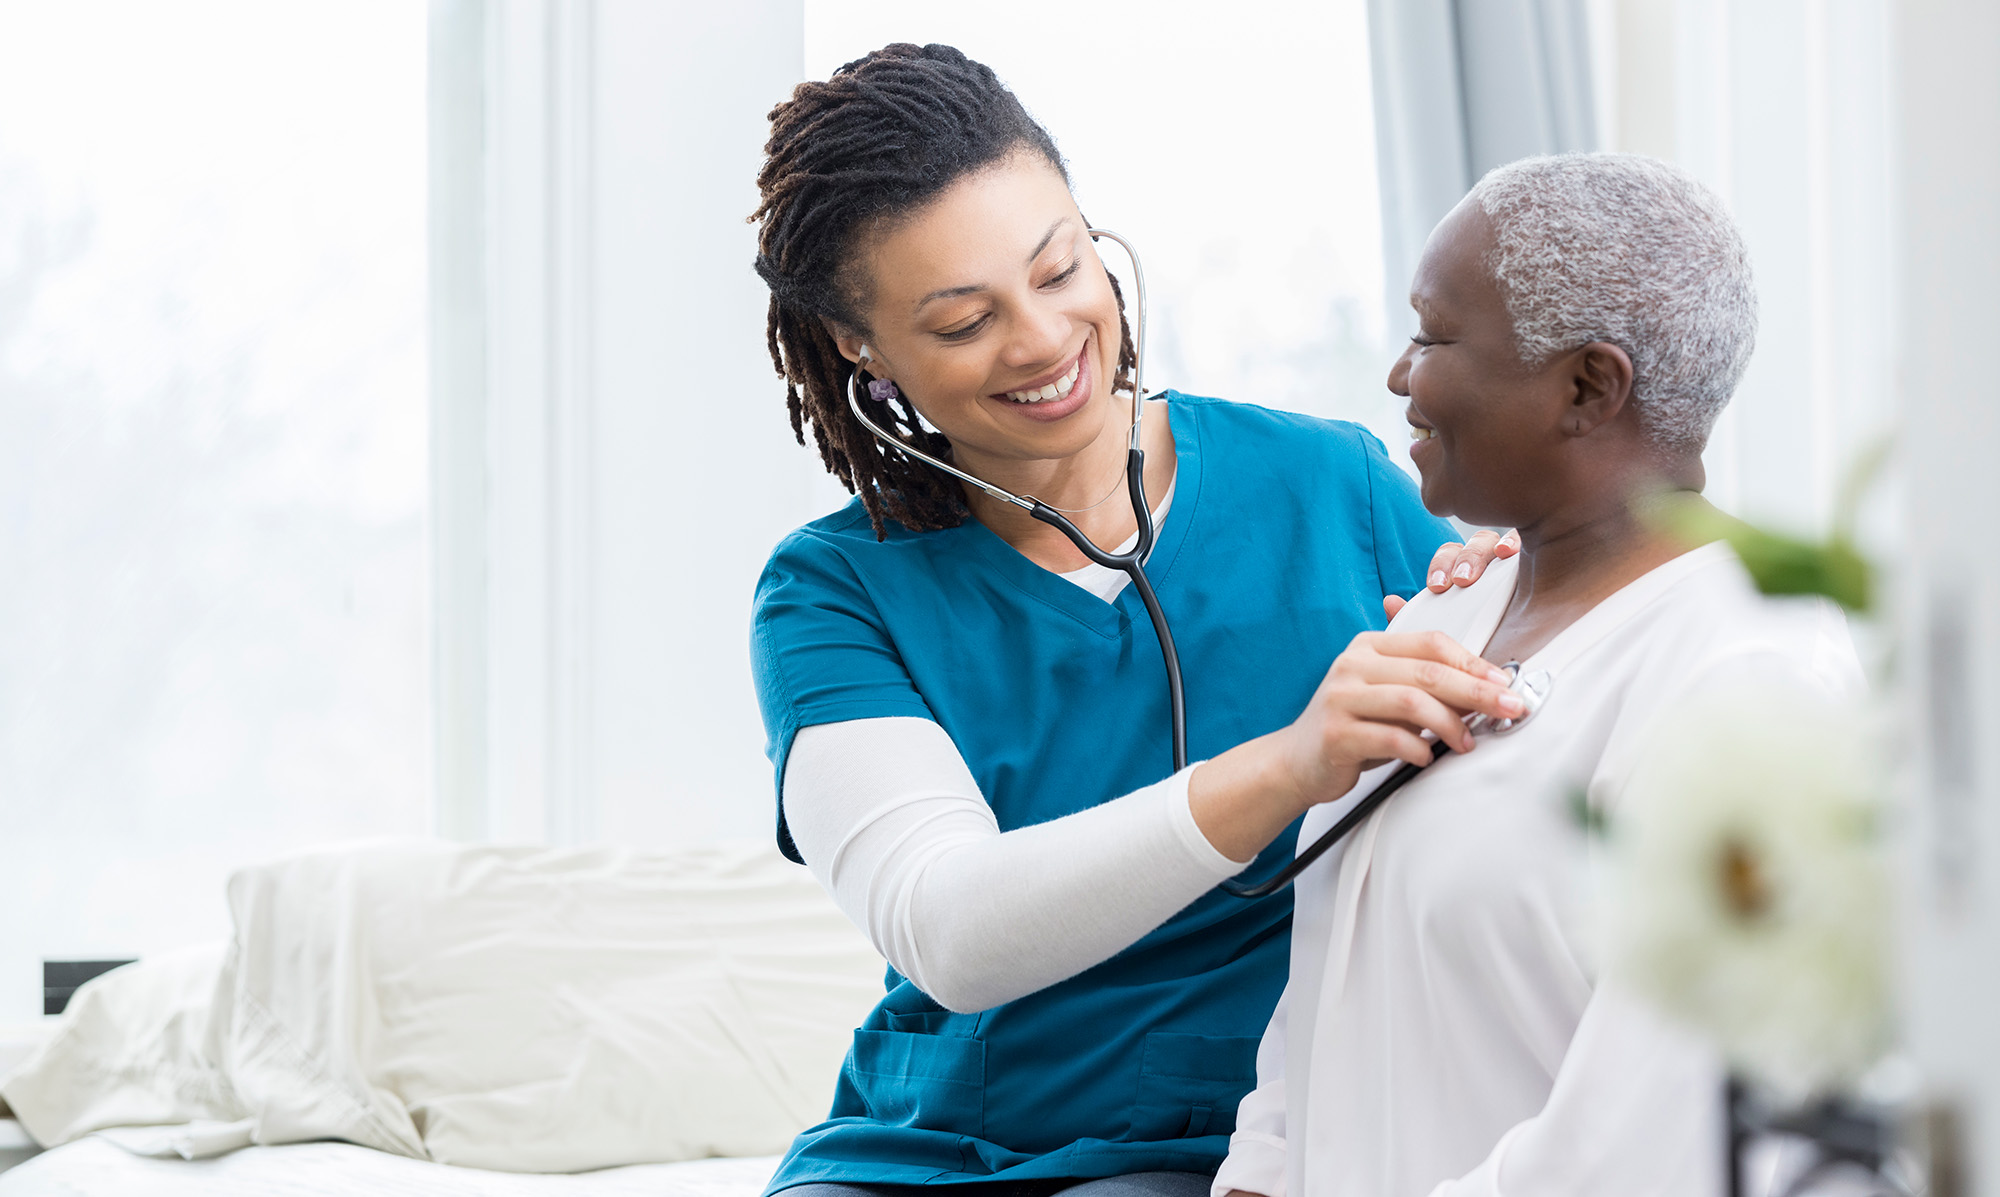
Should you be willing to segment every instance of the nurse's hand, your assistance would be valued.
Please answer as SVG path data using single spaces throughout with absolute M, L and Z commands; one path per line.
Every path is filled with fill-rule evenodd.
M 1500 718 L 1519 716 L 1525 710 L 1519 697 L 1509 692 L 1507 675 L 1441 632 L 1363 633 L 1337 658 L 1308 706 L 1288 731 L 1295 733 L 1293 770 L 1307 805 L 1336 798 L 1350 789 L 1361 772 L 1392 759 L 1427 765 L 1433 750 L 1419 733 L 1428 730 L 1458 753 L 1474 751 L 1474 739 L 1463 723 L 1463 715 L 1476 711 Z
M 1465 544 L 1449 543 L 1441 546 L 1434 555 L 1427 573 L 1427 589 L 1434 593 L 1442 593 L 1453 586 L 1469 586 L 1476 582 L 1491 562 L 1517 555 L 1521 546 L 1518 531 L 1510 530 L 1503 535 L 1489 530 L 1475 532 Z M 1408 601 L 1395 594 L 1383 598 L 1385 614 L 1392 620 Z
M 1338 657 L 1305 709 L 1290 726 L 1244 744 L 1198 766 L 1190 778 L 1190 807 L 1198 826 L 1213 845 L 1232 860 L 1248 861 L 1310 806 L 1336 799 L 1351 789 L 1362 772 L 1394 758 L 1426 765 L 1433 748 L 1420 734 L 1427 729 L 1458 752 L 1475 750 L 1461 717 L 1476 710 L 1497 718 L 1519 717 L 1526 706 L 1508 690 L 1506 675 L 1441 632 L 1363 633 Z

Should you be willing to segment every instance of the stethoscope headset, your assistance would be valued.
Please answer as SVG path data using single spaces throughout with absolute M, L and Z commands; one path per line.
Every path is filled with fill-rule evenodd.
M 1112 553 L 1096 545 L 1059 510 L 1034 497 L 1019 495 L 977 477 L 901 440 L 869 415 L 861 401 L 859 368 L 850 375 L 848 401 L 854 416 L 885 445 L 943 472 L 1058 529 L 1090 562 L 1126 573 L 1144 605 L 1155 632 L 1166 671 L 1170 711 L 1173 769 L 1177 773 L 1187 765 L 1184 687 L 1179 660 L 1168 622 L 1144 567 L 1155 544 L 1155 527 L 1146 496 L 1142 440 L 1144 400 L 1143 374 L 1146 327 L 1146 288 L 1139 258 L 1128 240 L 1110 230 L 1087 228 L 1091 240 L 1108 239 L 1123 248 L 1131 263 L 1135 286 L 1133 406 L 1126 472 L 1127 489 L 1137 528 L 1137 537 L 1129 551 Z M 1328 830 L 1271 878 L 1255 885 L 1227 879 L 1219 887 L 1238 898 L 1259 898 L 1278 891 L 1328 851 L 1427 765 L 1448 754 L 1451 749 L 1438 741 L 1426 765 L 1405 762 Z M 1511 690 L 1523 698 L 1528 712 L 1514 719 L 1490 720 L 1484 715 L 1468 716 L 1467 725 L 1475 734 L 1510 731 L 1533 714 L 1547 694 L 1549 675 L 1540 672 L 1523 679 L 1517 662 L 1507 664 Z M 890 392 L 870 398 L 883 403 Z M 892 385 L 874 381 L 870 389 Z

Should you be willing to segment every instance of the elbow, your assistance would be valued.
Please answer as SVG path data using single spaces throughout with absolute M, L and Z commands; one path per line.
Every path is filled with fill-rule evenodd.
M 981 975 L 981 970 L 969 962 L 947 960 L 905 975 L 936 1003 L 955 1014 L 978 1014 L 1024 995 L 1001 985 L 998 977 Z
M 919 931 L 903 943 L 910 968 L 893 959 L 891 963 L 919 989 L 945 1009 L 958 1014 L 979 1014 L 1034 991 L 1020 988 L 1025 975 L 1019 961 L 1009 962 L 996 958 L 982 936 L 962 935 L 924 935 Z

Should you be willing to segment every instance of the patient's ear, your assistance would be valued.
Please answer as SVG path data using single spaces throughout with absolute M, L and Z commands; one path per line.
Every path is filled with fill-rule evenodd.
M 1592 342 L 1573 352 L 1570 371 L 1573 390 L 1569 409 L 1565 417 L 1564 431 L 1571 436 L 1583 436 L 1610 422 L 1629 409 L 1633 380 L 1633 366 L 1629 355 L 1619 346 L 1606 342 Z

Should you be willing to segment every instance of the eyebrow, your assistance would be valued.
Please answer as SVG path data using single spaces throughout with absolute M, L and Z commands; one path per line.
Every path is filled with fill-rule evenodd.
M 936 290 L 922 297 L 915 306 L 915 310 L 920 311 L 933 301 L 975 293 L 987 289 L 985 284 L 973 284 Z M 1065 214 L 1050 225 L 1032 251 L 1025 259 L 1030 266 L 1050 244 L 1059 230 L 1070 220 Z

